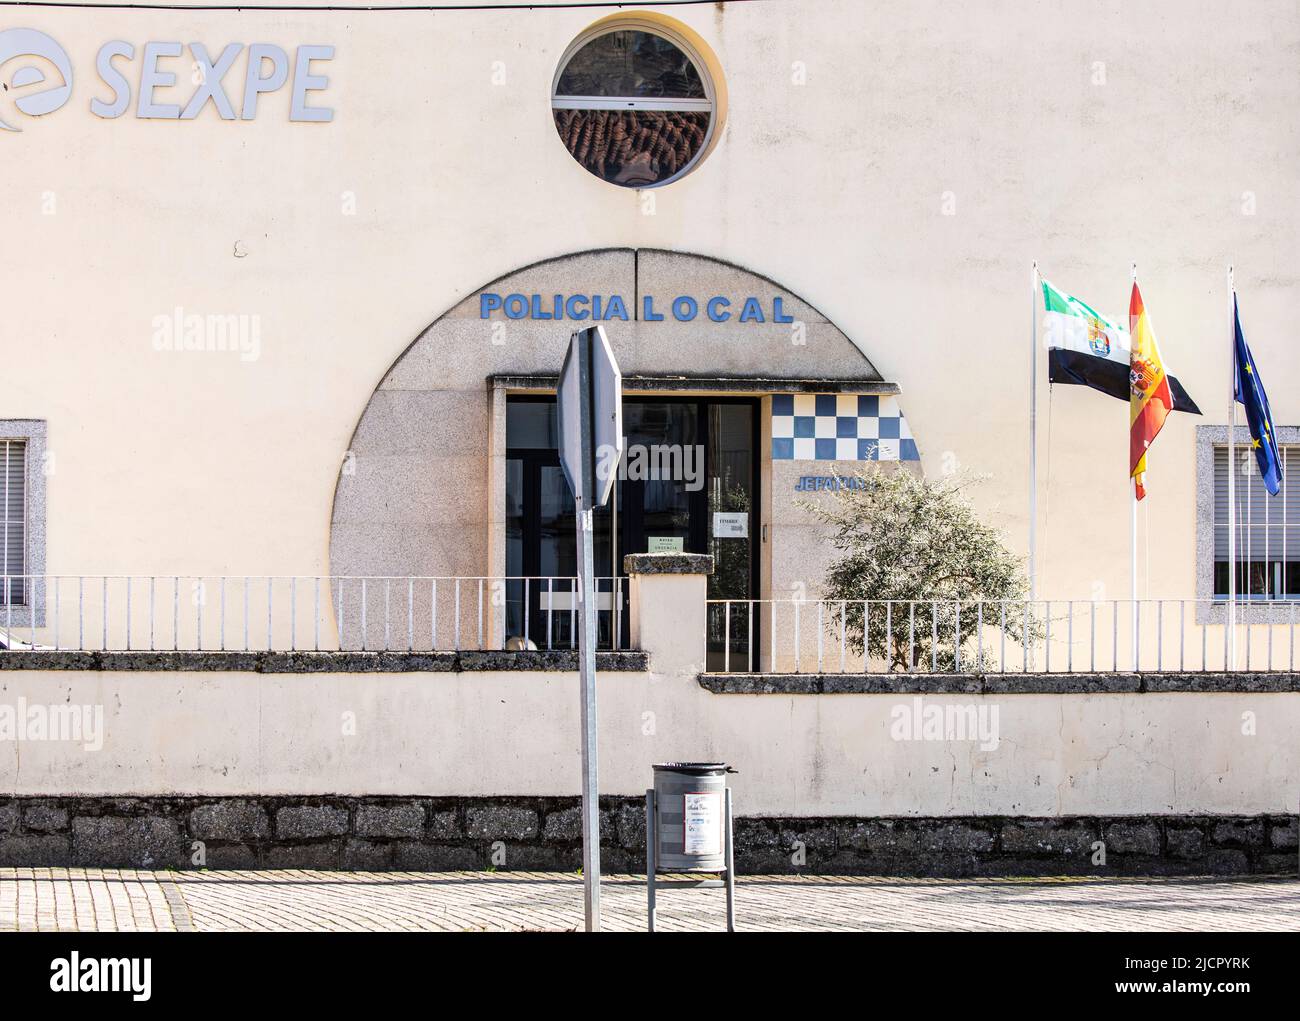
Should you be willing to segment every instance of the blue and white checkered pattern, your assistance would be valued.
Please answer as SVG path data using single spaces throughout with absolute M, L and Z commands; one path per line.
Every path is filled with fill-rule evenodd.
M 781 460 L 840 461 L 920 461 L 917 445 L 894 396 L 831 394 L 797 394 L 793 395 L 774 395 L 772 399 L 772 458 Z

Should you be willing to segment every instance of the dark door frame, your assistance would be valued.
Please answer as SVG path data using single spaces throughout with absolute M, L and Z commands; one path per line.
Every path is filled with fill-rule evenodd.
M 694 404 L 697 415 L 697 436 L 707 455 L 709 448 L 708 405 L 750 405 L 753 409 L 751 428 L 751 481 L 749 598 L 757 600 L 761 593 L 762 498 L 761 453 L 761 398 L 740 396 L 682 395 L 626 395 L 624 403 Z M 523 506 L 536 508 L 540 498 L 539 469 L 559 466 L 558 451 L 553 449 L 510 447 L 507 435 L 506 460 L 518 459 L 523 462 Z M 687 552 L 708 553 L 708 472 L 705 464 L 705 486 L 689 494 L 690 525 Z M 633 529 L 641 529 L 640 537 L 645 538 L 640 505 L 630 514 L 626 497 L 617 505 L 617 536 L 610 534 L 619 562 L 611 565 L 614 577 L 626 577 L 622 561 L 627 546 L 625 536 Z M 540 523 L 536 514 L 524 513 L 521 570 L 526 577 L 540 574 Z M 511 402 L 555 404 L 556 396 L 547 394 L 511 394 L 506 399 Z M 624 639 L 629 622 L 628 608 L 624 604 L 622 616 Z M 758 642 L 760 619 L 754 619 L 755 642 Z M 615 492 L 634 483 L 624 479 Z M 597 574 L 604 577 L 601 565 L 597 565 Z

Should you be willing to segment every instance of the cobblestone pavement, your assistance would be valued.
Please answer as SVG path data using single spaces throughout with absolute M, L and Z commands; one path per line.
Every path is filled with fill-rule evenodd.
M 581 928 L 582 886 L 578 876 L 547 873 L 152 872 L 122 869 L 56 869 L 0 868 L 0 931 L 64 931 L 411 930 L 464 931 Z M 1296 879 L 1000 880 L 924 880 L 845 877 L 771 877 L 743 877 L 737 881 L 737 923 L 744 930 L 1300 930 L 1300 883 Z M 658 922 L 661 930 L 721 929 L 725 923 L 723 891 L 671 889 L 660 892 Z M 609 930 L 640 930 L 645 928 L 645 884 L 634 877 L 607 878 L 602 886 L 604 924 Z

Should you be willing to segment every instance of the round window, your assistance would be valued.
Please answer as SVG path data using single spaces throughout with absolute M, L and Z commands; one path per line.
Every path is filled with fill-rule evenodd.
M 619 24 L 599 28 L 576 40 L 560 63 L 552 94 L 553 117 L 559 135 L 575 161 L 602 180 L 625 187 L 642 188 L 666 184 L 689 172 L 706 150 L 712 134 L 716 112 L 715 95 L 703 62 L 694 55 L 685 40 L 669 34 L 659 26 Z

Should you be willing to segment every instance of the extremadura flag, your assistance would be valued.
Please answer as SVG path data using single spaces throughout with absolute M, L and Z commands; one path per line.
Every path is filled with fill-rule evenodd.
M 1132 398 L 1130 332 L 1118 323 L 1100 314 L 1081 300 L 1057 289 L 1046 280 L 1042 280 L 1045 309 L 1044 329 L 1049 355 L 1049 378 L 1051 382 L 1089 386 L 1117 399 L 1129 402 Z M 1167 375 L 1173 410 L 1201 414 L 1200 410 L 1175 377 Z

